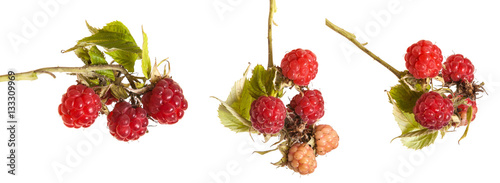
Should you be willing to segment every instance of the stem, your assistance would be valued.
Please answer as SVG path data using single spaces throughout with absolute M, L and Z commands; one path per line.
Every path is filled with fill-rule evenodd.
M 399 71 L 386 62 L 384 61 L 369 50 L 356 40 L 356 36 L 353 34 L 337 26 L 331 22 L 327 19 L 325 19 L 326 21 L 326 25 L 333 30 L 340 34 L 346 38 L 354 44 L 360 49 L 371 57 L 376 61 L 383 65 L 385 67 L 398 77 L 398 79 L 401 79 L 403 73 Z
M 74 67 L 50 67 L 42 68 L 31 71 L 26 72 L 18 73 L 15 74 L 15 80 L 19 81 L 22 80 L 34 80 L 38 79 L 37 74 L 39 74 L 43 73 L 48 74 L 55 78 L 55 75 L 51 73 L 53 72 L 57 72 L 76 73 L 86 73 L 99 70 L 115 70 L 124 73 L 133 88 L 135 88 L 135 84 L 133 83 L 133 79 L 131 76 L 122 66 L 118 65 L 90 65 L 92 66 Z M 9 81 L 8 75 L 0 75 L 0 82 L 4 82 Z
M 277 9 L 276 6 L 275 0 L 270 0 L 270 6 L 268 22 L 268 68 L 270 68 L 274 66 L 273 62 L 273 58 L 272 41 L 272 26 L 274 23 L 273 16 Z

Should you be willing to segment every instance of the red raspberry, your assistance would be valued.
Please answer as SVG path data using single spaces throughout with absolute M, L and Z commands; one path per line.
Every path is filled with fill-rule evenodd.
M 322 95 L 322 93 L 318 90 L 307 90 L 303 94 L 298 94 L 293 97 L 290 103 L 290 106 L 301 119 L 305 121 L 310 125 L 314 124 L 319 119 L 324 116 L 324 101 Z
M 449 56 L 445 62 L 444 61 L 444 66 L 442 72 L 444 81 L 448 83 L 450 83 L 454 81 L 456 82 L 463 81 L 467 80 L 469 83 L 473 81 L 474 77 L 474 66 L 469 59 L 463 57 L 463 55 L 459 54 L 455 54 L 450 56 Z
M 315 78 L 318 71 L 318 64 L 316 60 L 316 55 L 309 50 L 300 49 L 300 48 L 291 51 L 285 55 L 281 62 L 282 74 L 287 78 L 293 81 L 296 85 L 303 86 L 307 86 L 311 80 Z
M 183 94 L 183 90 L 175 81 L 170 78 L 166 78 L 161 80 L 155 85 L 154 89 L 144 94 L 142 98 L 142 102 L 147 113 L 161 124 L 174 124 L 178 122 L 183 116 L 185 111 L 188 107 L 188 103 Z
M 303 143 L 296 143 L 289 149 L 288 154 L 288 159 L 289 167 L 296 172 L 298 172 L 302 175 L 313 173 L 317 165 L 313 149 L 307 144 Z
M 266 134 L 274 134 L 279 132 L 284 126 L 284 122 L 286 115 L 286 109 L 282 101 L 278 98 L 270 96 L 269 97 L 265 96 L 262 96 L 252 102 L 251 106 L 250 111 L 251 120 L 253 128 L 254 128 L 261 133 Z
M 84 85 L 79 84 L 77 85 L 73 85 L 68 88 L 66 93 L 62 95 L 61 103 L 58 108 L 59 115 L 62 116 L 64 123 L 67 127 L 74 128 L 78 128 L 82 127 L 86 128 L 93 124 L 95 120 L 98 116 L 101 109 L 101 102 L 99 96 L 90 88 Z
M 324 155 L 329 152 L 338 147 L 339 143 L 339 137 L 337 133 L 330 125 L 325 125 L 324 124 L 316 126 L 314 134 L 315 136 L 315 142 L 316 146 L 317 154 L 322 155 Z
M 418 79 L 427 78 L 432 78 L 437 76 L 442 67 L 442 63 L 443 57 L 440 49 L 435 45 L 431 42 L 426 40 L 421 40 L 407 48 L 407 52 L 405 56 L 406 67 L 413 76 Z
M 420 123 L 424 127 L 434 130 L 438 130 L 449 123 L 454 110 L 452 101 L 448 98 L 444 98 L 437 92 L 432 91 L 422 95 L 417 101 L 415 106 L 413 110 L 415 116 L 415 120 Z
M 142 136 L 146 133 L 148 124 L 147 113 L 143 108 L 139 107 L 134 108 L 130 103 L 126 102 L 118 102 L 113 109 L 107 117 L 108 122 L 107 125 L 109 129 L 112 136 L 121 141 L 126 141 L 124 142 L 135 140 Z
M 478 108 L 477 109 L 476 101 L 473 101 L 468 98 L 465 100 L 467 104 L 461 104 L 457 107 L 457 111 L 461 119 L 461 124 L 460 122 L 459 126 L 467 126 L 468 123 L 467 118 L 467 114 L 469 106 L 472 106 L 472 117 L 471 121 L 473 121 L 475 119 Z

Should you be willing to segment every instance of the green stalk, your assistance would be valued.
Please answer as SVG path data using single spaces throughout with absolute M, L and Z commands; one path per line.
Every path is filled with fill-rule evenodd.
M 356 40 L 356 36 L 353 34 L 337 26 L 331 22 L 327 19 L 325 19 L 326 21 L 326 25 L 333 30 L 345 37 L 360 49 L 371 57 L 376 61 L 381 64 L 389 70 L 400 79 L 401 79 L 403 73 L 399 71 L 383 60 L 377 56 L 369 50 L 362 44 Z
M 133 80 L 126 70 L 121 66 L 119 65 L 90 65 L 92 66 L 74 67 L 50 67 L 42 68 L 31 71 L 19 73 L 15 73 L 15 79 L 16 81 L 25 80 L 34 80 L 38 79 L 37 75 L 40 74 L 48 74 L 55 78 L 54 72 L 77 73 L 86 73 L 99 70 L 113 70 L 118 71 L 122 73 L 126 76 L 130 83 L 135 89 L 135 83 L 134 85 Z M 4 82 L 9 81 L 8 75 L 0 75 L 0 82 Z
M 270 68 L 274 66 L 273 62 L 273 58 L 272 41 L 272 26 L 274 23 L 273 16 L 277 9 L 276 5 L 275 0 L 270 0 L 270 6 L 268 22 L 268 68 Z

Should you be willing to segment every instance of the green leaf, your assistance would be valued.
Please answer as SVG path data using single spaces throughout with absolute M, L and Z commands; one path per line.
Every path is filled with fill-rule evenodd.
M 270 96 L 279 97 L 280 94 L 282 94 L 282 91 L 278 91 L 277 88 L 278 84 L 276 82 L 276 75 L 277 71 L 276 68 L 272 68 L 267 70 L 261 65 L 256 65 L 252 72 L 252 76 L 249 81 L 250 81 L 250 88 L 249 86 L 250 94 L 255 98 L 257 98 L 261 96 Z
M 414 118 L 414 114 L 412 113 L 407 113 L 398 108 L 396 105 L 394 105 L 393 114 L 402 132 L 402 134 L 408 133 L 412 131 L 418 130 L 423 128 Z
M 434 143 L 435 139 L 437 138 L 438 134 L 439 131 L 433 131 L 435 132 L 419 136 L 413 137 L 409 137 L 401 138 L 403 145 L 411 149 L 415 149 L 416 150 L 421 149 Z
M 112 50 L 114 51 L 105 52 L 114 59 L 114 61 L 123 66 L 126 70 L 130 72 L 134 72 L 134 67 L 136 59 L 137 61 L 138 55 L 139 54 L 121 50 Z
M 90 51 L 86 48 L 82 47 L 79 48 L 78 48 L 74 51 L 78 58 L 79 58 L 83 61 L 85 65 L 90 65 L 91 63 L 90 56 L 88 52 Z
M 148 79 L 150 78 L 151 74 L 151 63 L 149 55 L 148 46 L 148 38 L 146 34 L 142 28 L 143 39 L 142 52 L 142 69 L 144 76 Z
M 469 129 L 470 123 L 471 123 L 473 114 L 472 115 L 473 111 L 473 110 L 472 106 L 469 106 L 468 110 L 467 108 L 467 126 L 465 131 L 464 132 L 464 133 L 460 139 L 459 140 L 458 142 L 460 145 L 460 141 L 466 137 Z
M 110 88 L 112 94 L 115 98 L 120 99 L 124 99 L 128 98 L 129 94 L 123 87 L 112 84 Z
M 242 109 L 235 110 L 232 105 L 241 101 L 245 88 L 245 84 L 247 81 L 246 77 L 248 73 L 250 66 L 250 64 L 245 71 L 242 78 L 236 81 L 232 88 L 230 93 L 225 102 L 222 101 L 222 100 L 215 98 L 221 102 L 221 104 L 218 109 L 218 115 L 220 119 L 222 124 L 233 131 L 238 132 L 246 132 L 250 131 L 251 122 L 242 116 L 239 112 Z
M 106 65 L 108 64 L 104 57 L 104 54 L 95 46 L 93 46 L 88 52 L 88 53 L 90 57 L 91 65 Z M 115 80 L 114 73 L 112 70 L 96 70 L 98 71 L 94 71 L 97 73 L 107 77 L 112 80 Z
M 249 80 L 245 79 L 244 84 L 244 86 L 240 96 L 238 100 L 231 104 L 231 108 L 232 106 L 241 116 L 247 120 L 250 120 L 250 111 L 251 105 L 254 100 L 256 100 L 257 99 L 251 96 L 249 88 L 251 87 L 249 83 L 250 83 Z
M 414 118 L 414 113 L 407 113 L 399 109 L 397 105 L 394 105 L 393 113 L 398 124 L 403 134 L 399 136 L 404 146 L 413 149 L 420 149 L 427 146 L 431 145 L 435 140 L 437 136 L 439 131 L 435 130 L 431 131 L 420 125 Z
M 418 92 L 411 90 L 409 86 L 401 80 L 400 79 L 400 84 L 397 85 L 391 88 L 390 92 L 390 95 L 398 107 L 403 111 L 407 113 L 412 113 L 413 111 L 413 107 L 415 106 L 416 102 L 424 92 L 422 91 Z
M 142 53 L 141 49 L 137 45 L 134 39 L 130 33 L 127 27 L 122 23 L 118 21 L 113 22 L 109 23 L 104 27 L 100 29 L 94 34 L 88 37 L 86 37 L 80 40 L 77 45 L 94 44 L 99 45 L 108 49 L 120 49 L 125 51 L 129 51 L 135 53 Z
M 98 29 L 89 25 L 87 21 L 85 21 L 87 27 L 91 33 L 92 34 L 94 34 L 98 32 Z
M 219 107 L 218 111 L 218 115 L 223 125 L 228 128 L 235 132 L 247 132 L 249 131 L 251 126 L 251 122 L 245 119 L 234 110 L 230 105 L 223 101 L 215 97 L 213 97 L 221 102 L 221 104 Z
M 392 139 L 391 142 L 396 139 L 399 138 L 412 137 L 416 137 L 424 135 L 427 135 L 435 132 L 435 130 L 430 130 L 426 128 L 418 130 L 405 133 L 404 133 L 399 136 Z

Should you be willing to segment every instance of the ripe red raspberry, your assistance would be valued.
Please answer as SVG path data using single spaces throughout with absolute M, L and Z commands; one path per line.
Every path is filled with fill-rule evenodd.
M 322 117 L 324 116 L 324 101 L 322 95 L 322 93 L 318 90 L 307 90 L 303 94 L 298 94 L 293 97 L 290 103 L 290 106 L 301 119 L 307 122 L 307 124 L 311 125 L 313 124 Z
M 126 141 L 124 142 L 135 140 L 142 136 L 146 133 L 148 124 L 147 114 L 145 110 L 140 107 L 134 108 L 130 103 L 126 102 L 120 102 L 115 105 L 114 110 L 109 113 L 107 117 L 108 122 L 107 125 L 109 129 L 112 136 L 121 141 Z
M 282 74 L 287 78 L 293 81 L 296 85 L 303 86 L 307 86 L 311 80 L 315 78 L 318 71 L 318 64 L 316 60 L 316 55 L 309 50 L 300 49 L 300 48 L 291 51 L 285 55 L 281 62 Z
M 473 121 L 475 119 L 478 108 L 477 109 L 476 101 L 473 101 L 468 98 L 465 100 L 467 104 L 460 104 L 457 108 L 458 115 L 460 116 L 461 120 L 459 126 L 467 126 L 468 123 L 467 118 L 467 114 L 469 106 L 472 106 L 472 116 L 471 121 Z
M 86 128 L 93 124 L 95 120 L 98 116 L 101 109 L 101 102 L 99 96 L 90 88 L 84 85 L 79 84 L 77 85 L 73 85 L 68 88 L 66 93 L 62 95 L 61 103 L 58 108 L 59 115 L 62 116 L 64 123 L 67 127 L 74 128 L 78 128 L 82 127 Z
M 424 127 L 434 130 L 438 130 L 449 123 L 454 110 L 452 101 L 448 98 L 444 98 L 437 92 L 432 91 L 422 95 L 417 101 L 415 106 L 413 110 L 415 116 L 415 120 L 420 123 Z
M 313 173 L 317 165 L 313 149 L 307 144 L 303 143 L 295 143 L 289 150 L 287 154 L 288 158 L 289 167 L 296 172 L 298 172 L 302 175 Z
M 284 127 L 284 123 L 286 115 L 286 109 L 282 101 L 278 98 L 270 96 L 269 97 L 265 96 L 262 96 L 252 102 L 251 106 L 250 111 L 251 120 L 253 128 L 254 128 L 261 133 L 266 134 L 273 134 L 277 133 Z
M 144 94 L 142 98 L 142 102 L 147 113 L 161 124 L 174 124 L 178 122 L 183 116 L 185 111 L 188 107 L 188 103 L 183 94 L 183 90 L 175 81 L 170 78 L 166 78 L 161 80 L 155 85 L 154 89 Z
M 443 65 L 444 65 L 442 72 L 444 81 L 448 83 L 453 82 L 453 81 L 458 82 L 467 80 L 469 83 L 473 81 L 474 77 L 474 66 L 469 59 L 463 57 L 463 55 L 459 54 L 456 54 L 449 56 L 446 60 Z
M 407 52 L 405 56 L 406 67 L 413 76 L 418 79 L 427 78 L 431 78 L 437 76 L 442 67 L 442 63 L 443 57 L 440 49 L 435 45 L 431 42 L 426 40 L 421 40 L 407 48 Z
M 317 153 L 319 155 L 324 155 L 329 152 L 338 147 L 339 143 L 339 137 L 336 131 L 329 125 L 321 124 L 323 125 L 320 125 L 316 126 L 314 134 L 315 136 L 315 141 Z

